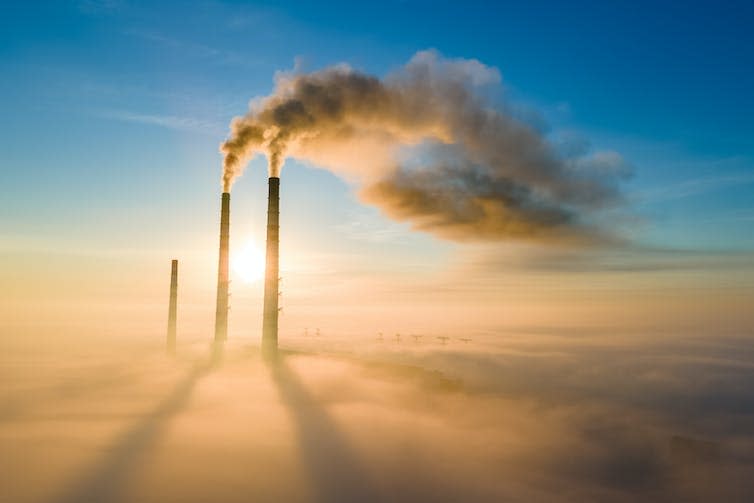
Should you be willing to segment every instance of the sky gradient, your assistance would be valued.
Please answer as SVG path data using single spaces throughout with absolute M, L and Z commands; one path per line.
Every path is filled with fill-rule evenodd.
M 613 318 L 615 311 L 638 323 L 647 297 L 671 298 L 658 315 L 658 323 L 695 324 L 676 313 L 689 310 L 713 325 L 725 320 L 740 329 L 750 321 L 745 309 L 752 292 L 754 137 L 754 45 L 749 28 L 753 10 L 748 2 L 703 3 L 682 7 L 630 1 L 615 4 L 539 2 L 525 9 L 506 3 L 467 2 L 455 6 L 424 2 L 388 2 L 369 6 L 335 2 L 326 8 L 310 3 L 174 2 L 109 1 L 6 3 L 2 7 L 0 100 L 6 119 L 0 127 L 2 261 L 5 331 L 32 324 L 76 327 L 77 313 L 101 314 L 99 329 L 118 332 L 161 331 L 170 259 L 180 259 L 183 327 L 199 338 L 211 324 L 222 157 L 218 151 L 233 117 L 245 114 L 250 99 L 272 92 L 276 71 L 312 71 L 344 61 L 357 70 L 383 77 L 406 63 L 418 50 L 434 49 L 447 58 L 477 59 L 503 76 L 499 98 L 517 108 L 554 143 L 562 139 L 621 154 L 633 175 L 621 184 L 628 203 L 621 218 L 611 223 L 626 237 L 626 246 L 605 250 L 574 250 L 517 243 L 461 245 L 416 232 L 358 201 L 352 185 L 328 172 L 289 159 L 284 168 L 282 211 L 284 329 L 296 333 L 311 325 L 328 324 L 333 332 L 453 328 L 471 315 L 482 330 L 508 324 L 590 323 Z M 255 159 L 233 189 L 231 249 L 263 241 L 266 195 L 264 158 Z M 234 278 L 231 334 L 254 337 L 261 304 L 260 285 Z M 433 327 L 433 311 L 444 304 L 452 315 Z M 412 314 L 392 324 L 384 320 L 410 304 Z
M 517 2 L 463 1 L 301 2 L 64 0 L 0 1 L 0 318 L 0 498 L 14 503 L 151 502 L 514 502 L 754 501 L 754 45 L 752 2 Z M 281 171 L 281 312 L 278 358 L 261 358 L 263 261 L 244 258 L 243 249 L 264 250 L 267 203 L 267 159 L 257 155 L 233 185 L 230 218 L 231 279 L 228 341 L 213 345 L 223 153 L 269 149 L 272 138 L 283 138 L 288 156 Z M 176 351 L 165 351 L 171 259 L 179 259 Z M 542 225 L 533 232 L 509 232 L 510 215 Z M 246 125 L 268 135 L 228 145 Z M 394 196 L 407 186 L 419 202 Z M 274 112 L 292 102 L 290 115 Z

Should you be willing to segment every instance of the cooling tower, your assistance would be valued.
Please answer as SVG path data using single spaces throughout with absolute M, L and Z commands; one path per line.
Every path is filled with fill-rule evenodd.
M 267 356 L 274 356 L 277 351 L 278 327 L 279 273 L 279 193 L 280 177 L 270 177 L 269 182 L 267 232 L 266 262 L 263 317 L 262 346 L 262 353 Z
M 219 256 L 216 309 L 215 338 L 215 342 L 221 342 L 227 340 L 228 310 L 229 282 L 228 270 L 229 268 L 229 227 L 230 195 L 227 191 L 222 193 L 220 231 Z
M 167 336 L 166 345 L 168 353 L 174 353 L 176 344 L 176 331 L 177 309 L 177 283 L 178 261 L 174 259 L 171 263 L 171 272 L 170 293 Z

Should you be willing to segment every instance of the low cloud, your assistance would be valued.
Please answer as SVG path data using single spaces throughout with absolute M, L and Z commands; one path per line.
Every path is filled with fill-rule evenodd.
M 277 365 L 264 365 L 255 349 L 234 344 L 210 367 L 201 347 L 182 347 L 178 361 L 149 357 L 142 351 L 94 348 L 30 354 L 4 352 L 3 358 L 9 383 L 0 396 L 1 459 L 10 459 L 26 476 L 3 478 L 4 489 L 11 500 L 72 501 L 98 494 L 110 501 L 355 501 L 673 501 L 749 501 L 754 470 L 754 399 L 749 384 L 754 376 L 749 339 L 740 337 L 666 335 L 662 338 L 618 333 L 534 331 L 514 334 L 468 334 L 468 343 L 452 337 L 443 344 L 431 338 L 376 341 L 365 336 L 285 337 L 287 348 Z

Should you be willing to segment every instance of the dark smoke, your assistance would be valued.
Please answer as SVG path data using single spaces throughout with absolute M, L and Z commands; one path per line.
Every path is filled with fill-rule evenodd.
M 407 65 L 382 80 L 340 65 L 308 74 L 285 75 L 279 78 L 273 94 L 253 102 L 247 115 L 233 120 L 229 139 L 220 147 L 225 156 L 223 181 L 226 192 L 254 154 L 263 154 L 268 157 L 270 176 L 277 176 L 287 155 L 324 167 L 359 184 L 362 200 L 378 207 L 391 218 L 412 223 L 413 227 L 448 239 L 482 241 L 513 239 L 551 240 L 595 238 L 601 234 L 593 223 L 600 211 L 622 202 L 618 184 L 628 171 L 620 155 L 608 152 L 586 152 L 568 153 L 550 144 L 539 131 L 504 106 L 495 106 L 483 93 L 500 82 L 498 71 L 473 60 L 447 60 L 431 50 L 417 53 Z

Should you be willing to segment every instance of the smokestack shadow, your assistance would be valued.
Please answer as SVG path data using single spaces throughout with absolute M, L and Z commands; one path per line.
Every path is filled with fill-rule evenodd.
M 221 363 L 222 357 L 222 345 L 214 344 L 209 359 L 196 363 L 184 379 L 180 381 L 170 394 L 161 401 L 158 405 L 130 430 L 108 451 L 109 455 L 100 462 L 91 473 L 76 484 L 65 494 L 57 499 L 57 503 L 107 503 L 123 501 L 125 497 L 124 490 L 130 476 L 135 472 L 162 435 L 169 421 L 185 408 L 198 382 Z
M 375 503 L 382 500 L 363 466 L 334 422 L 327 413 L 307 391 L 296 374 L 288 366 L 282 353 L 278 353 L 277 357 L 267 357 L 266 362 L 279 392 L 280 398 L 287 407 L 297 429 L 303 463 L 311 480 L 315 494 L 315 501 L 322 503 L 348 503 L 356 501 L 363 503 Z

